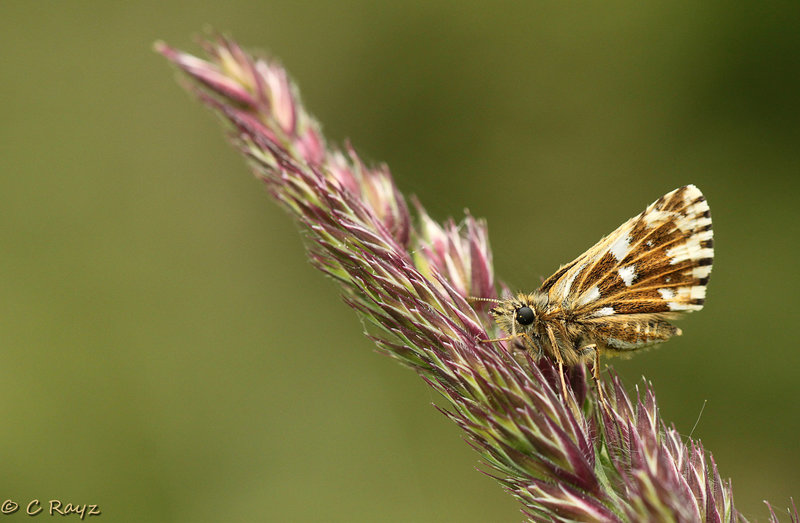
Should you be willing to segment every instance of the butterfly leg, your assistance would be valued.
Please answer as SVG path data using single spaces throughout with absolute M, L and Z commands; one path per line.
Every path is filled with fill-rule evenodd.
M 599 362 L 600 354 L 595 343 L 581 348 L 580 352 L 582 356 L 587 356 L 591 353 L 593 353 L 592 375 L 598 394 L 598 402 L 604 409 L 608 409 L 608 405 L 605 400 L 599 374 L 600 371 L 599 366 Z
M 567 392 L 566 384 L 564 374 L 564 364 L 560 354 L 557 353 L 557 359 L 559 371 L 560 381 L 561 381 L 563 397 L 564 397 L 566 402 L 568 397 Z
M 552 347 L 558 365 L 559 375 L 561 383 L 564 401 L 568 401 L 568 397 L 566 384 L 564 374 L 564 362 L 552 328 L 548 326 L 547 331 L 548 337 Z
M 497 342 L 505 342 L 521 338 L 527 343 L 526 349 L 533 353 L 533 357 L 537 360 L 541 355 L 541 351 L 533 341 L 527 334 L 523 333 L 518 335 L 512 335 L 501 338 L 495 339 L 486 339 L 478 340 L 479 343 L 483 343 L 487 344 Z M 509 346 L 509 350 L 513 350 L 513 348 Z
M 495 339 L 491 339 L 479 340 L 478 339 L 479 343 L 484 343 L 488 344 L 489 343 L 500 342 L 509 341 L 515 338 L 517 336 L 507 336 L 507 337 Z

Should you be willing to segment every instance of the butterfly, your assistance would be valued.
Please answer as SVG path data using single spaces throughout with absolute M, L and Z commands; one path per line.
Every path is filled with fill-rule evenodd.
M 537 356 L 546 356 L 558 362 L 560 368 L 575 366 L 594 357 L 595 369 L 599 355 L 628 355 L 681 334 L 681 330 L 668 322 L 682 314 L 702 309 L 713 261 L 713 233 L 709 205 L 700 190 L 693 185 L 687 185 L 664 195 L 571 262 L 563 266 L 532 293 L 523 293 L 501 300 L 489 311 L 499 327 L 510 335 L 504 340 L 517 340 Z

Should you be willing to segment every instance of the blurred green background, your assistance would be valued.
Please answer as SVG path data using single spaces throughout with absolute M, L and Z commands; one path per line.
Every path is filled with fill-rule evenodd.
M 417 194 L 435 217 L 460 216 L 464 207 L 489 220 L 498 277 L 525 291 L 665 192 L 686 183 L 697 183 L 712 204 L 717 250 L 706 310 L 680 323 L 684 336 L 632 360 L 611 362 L 631 389 L 645 376 L 656 386 L 663 416 L 712 450 L 724 477 L 732 477 L 737 505 L 748 517 L 765 519 L 764 498 L 784 508 L 790 495 L 800 495 L 798 301 L 800 133 L 800 4 L 796 2 L 613 2 L 596 4 L 422 1 L 400 3 L 256 1 L 208 2 L 4 2 L 0 5 L 2 120 L 0 124 L 0 411 L 5 422 L 0 433 L 0 498 L 25 503 L 35 498 L 99 504 L 107 521 L 518 521 L 518 506 L 494 481 L 475 471 L 477 456 L 461 439 L 461 433 L 429 404 L 437 399 L 417 376 L 374 352 L 354 314 L 341 303 L 335 287 L 307 265 L 295 225 L 272 202 L 225 141 L 216 120 L 176 86 L 174 71 L 150 49 L 156 38 L 195 52 L 194 38 L 207 24 L 231 34 L 248 47 L 268 50 L 279 57 L 300 85 L 306 103 L 335 143 L 349 138 L 365 159 L 388 162 L 403 191 Z

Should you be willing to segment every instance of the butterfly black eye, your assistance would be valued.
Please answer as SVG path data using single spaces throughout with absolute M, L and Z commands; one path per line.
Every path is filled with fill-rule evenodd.
M 516 321 L 525 326 L 532 324 L 534 322 L 535 316 L 533 310 L 529 307 L 525 306 L 517 309 L 516 312 Z

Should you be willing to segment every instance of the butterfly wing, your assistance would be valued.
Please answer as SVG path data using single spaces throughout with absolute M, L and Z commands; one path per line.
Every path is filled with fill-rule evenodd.
M 699 189 L 688 184 L 665 195 L 645 209 L 642 213 L 626 222 L 575 260 L 564 266 L 543 284 L 539 290 L 548 294 L 550 304 L 559 307 L 581 322 L 596 324 L 597 331 L 610 340 L 609 345 L 618 350 L 632 350 L 665 340 L 679 331 L 663 320 L 679 313 L 702 309 L 713 259 L 713 234 L 709 206 Z

